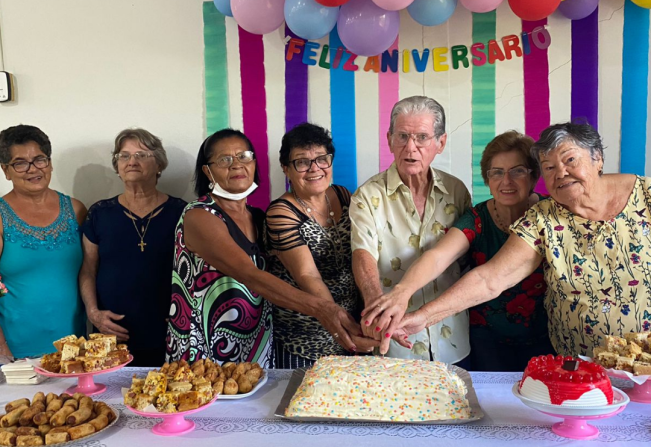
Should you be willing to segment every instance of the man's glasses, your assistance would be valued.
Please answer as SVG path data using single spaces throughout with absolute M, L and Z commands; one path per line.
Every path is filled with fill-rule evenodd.
M 303 158 L 292 160 L 290 162 L 294 167 L 297 172 L 305 172 L 310 170 L 313 162 L 317 167 L 323 169 L 329 168 L 332 164 L 333 160 L 333 154 L 326 154 L 317 157 L 313 159 Z
M 152 152 L 147 152 L 141 151 L 132 154 L 125 152 L 121 152 L 114 155 L 115 160 L 119 162 L 128 162 L 132 156 L 136 161 L 144 161 L 146 158 L 155 156 Z
M 26 161 L 18 161 L 7 165 L 12 166 L 16 173 L 23 173 L 29 171 L 31 165 L 38 169 L 42 169 L 48 167 L 50 162 L 50 157 L 39 157 L 34 159 L 34 160 L 30 162 Z
M 488 179 L 495 180 L 501 180 L 507 172 L 511 179 L 521 179 L 529 175 L 533 170 L 523 167 L 515 167 L 507 171 L 503 169 L 499 168 L 495 168 L 487 170 L 486 172 Z
M 420 148 L 424 148 L 429 146 L 434 138 L 435 136 L 424 133 L 414 133 L 396 132 L 391 135 L 393 144 L 402 147 L 406 146 L 408 143 L 410 138 L 413 139 L 415 146 Z
M 227 168 L 231 166 L 236 158 L 241 164 L 247 164 L 251 162 L 255 158 L 253 152 L 248 150 L 235 154 L 234 156 L 228 155 L 223 156 L 219 158 L 213 162 L 209 162 L 208 165 L 215 164 L 221 168 Z

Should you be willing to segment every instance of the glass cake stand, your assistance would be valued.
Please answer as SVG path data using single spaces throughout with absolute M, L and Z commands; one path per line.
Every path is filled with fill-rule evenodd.
M 527 406 L 548 415 L 564 419 L 563 421 L 553 424 L 551 428 L 553 432 L 560 436 L 573 439 L 588 440 L 598 437 L 600 429 L 587 423 L 588 420 L 605 419 L 616 415 L 622 412 L 630 401 L 628 395 L 617 388 L 613 387 L 613 402 L 611 405 L 599 406 L 564 406 L 542 403 L 527 398 L 521 395 L 519 391 L 519 381 L 512 388 L 513 394 Z
M 126 362 L 111 368 L 98 371 L 79 373 L 64 374 L 62 373 L 54 373 L 46 370 L 38 366 L 34 367 L 35 372 L 46 377 L 67 378 L 78 378 L 78 384 L 65 390 L 67 394 L 82 393 L 88 396 L 90 396 L 103 393 L 106 389 L 106 385 L 94 383 L 94 376 L 111 372 L 121 369 L 133 360 L 133 356 L 130 354 L 128 359 Z

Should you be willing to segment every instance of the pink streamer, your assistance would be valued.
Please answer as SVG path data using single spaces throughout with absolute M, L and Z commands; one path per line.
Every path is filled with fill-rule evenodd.
M 394 160 L 393 155 L 390 150 L 387 139 L 387 134 L 390 124 L 390 117 L 391 111 L 394 105 L 399 99 L 399 72 L 394 73 L 389 68 L 387 71 L 379 73 L 379 144 L 380 142 L 379 167 L 380 171 L 387 170 Z M 398 49 L 399 36 L 388 50 L 390 52 Z
M 266 107 L 264 49 L 262 36 L 250 33 L 238 26 L 239 34 L 239 46 L 241 79 L 242 89 L 241 93 L 242 99 L 244 133 L 251 141 L 255 150 L 257 167 L 260 179 L 259 187 L 248 199 L 248 204 L 265 210 L 270 202 L 270 193 L 268 145 Z

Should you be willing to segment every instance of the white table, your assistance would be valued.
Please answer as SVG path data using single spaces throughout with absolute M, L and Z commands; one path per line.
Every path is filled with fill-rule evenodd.
M 319 423 L 311 424 L 292 422 L 275 417 L 274 413 L 286 388 L 292 372 L 288 370 L 270 370 L 268 382 L 255 394 L 245 399 L 217 401 L 210 407 L 190 417 L 196 424 L 196 430 L 181 437 L 166 438 L 154 435 L 149 431 L 159 420 L 136 416 L 122 405 L 121 387 L 128 387 L 134 372 L 144 377 L 147 368 L 125 368 L 119 371 L 96 377 L 94 381 L 108 385 L 107 392 L 93 398 L 104 400 L 121 411 L 119 423 L 97 437 L 75 444 L 91 447 L 147 447 L 151 446 L 174 447 L 181 445 L 221 447 L 259 447 L 280 446 L 287 447 L 404 446 L 408 447 L 429 446 L 528 446 L 532 447 L 569 445 L 602 446 L 649 446 L 651 442 L 651 404 L 630 403 L 624 412 L 611 418 L 589 422 L 600 429 L 600 437 L 591 441 L 577 441 L 559 437 L 549 427 L 560 419 L 542 414 L 523 405 L 511 392 L 512 385 L 521 377 L 521 373 L 471 373 L 475 389 L 485 416 L 482 420 L 464 425 L 434 426 L 375 423 Z M 31 397 L 37 390 L 60 393 L 74 383 L 76 379 L 51 379 L 37 386 L 18 386 L 0 385 L 0 404 L 22 397 Z

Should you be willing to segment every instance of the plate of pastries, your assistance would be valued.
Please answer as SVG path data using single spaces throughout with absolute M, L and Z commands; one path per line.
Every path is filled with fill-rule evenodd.
M 115 335 L 107 335 L 99 333 L 89 334 L 88 339 L 74 335 L 70 335 L 53 342 L 56 352 L 44 355 L 41 359 L 40 373 L 50 376 L 77 376 L 87 374 L 94 374 L 116 370 L 128 364 L 133 358 L 130 354 L 126 344 L 118 344 Z
M 651 376 L 651 332 L 625 333 L 624 337 L 610 336 L 606 336 L 604 346 L 595 347 L 593 351 L 593 360 L 612 372 L 620 371 L 633 376 Z
M 0 446 L 23 446 L 64 445 L 101 433 L 116 423 L 120 414 L 104 402 L 94 401 L 89 397 L 80 393 L 72 395 L 65 393 L 59 395 L 52 393 L 46 395 L 42 392 L 37 392 L 32 399 L 23 398 L 7 403 L 4 407 L 5 414 L 0 416 Z
M 145 378 L 133 377 L 131 386 L 124 396 L 124 405 L 141 412 L 164 413 L 181 413 L 193 410 L 213 402 L 219 394 L 219 399 L 232 399 L 242 398 L 252 394 L 260 388 L 267 380 L 266 375 L 258 363 L 226 363 L 220 366 L 209 359 L 201 359 L 191 364 L 184 360 L 163 365 L 159 370 L 150 371 Z

